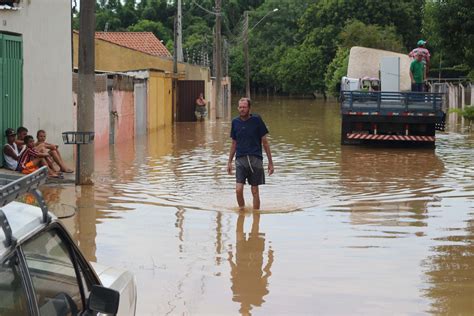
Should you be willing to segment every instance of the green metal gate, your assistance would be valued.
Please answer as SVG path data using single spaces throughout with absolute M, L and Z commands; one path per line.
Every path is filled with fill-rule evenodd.
M 4 136 L 5 129 L 10 127 L 15 129 L 22 125 L 23 111 L 23 55 L 22 40 L 21 36 L 8 35 L 0 33 L 0 128 L 1 138 L 0 142 L 2 150 L 0 157 L 0 163 L 3 164 L 3 146 L 6 140 Z

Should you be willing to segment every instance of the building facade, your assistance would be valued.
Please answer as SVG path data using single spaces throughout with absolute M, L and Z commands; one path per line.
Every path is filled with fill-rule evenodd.
M 62 144 L 62 132 L 74 129 L 72 91 L 71 17 L 71 0 L 16 0 L 0 6 L 0 89 L 1 93 L 0 104 L 1 111 L 0 128 L 3 136 L 3 131 L 9 127 L 16 128 L 20 126 L 26 126 L 30 133 L 35 136 L 38 129 L 44 129 L 47 133 L 48 141 L 53 143 Z M 72 157 L 72 147 L 63 146 L 62 153 L 67 157 Z M 6 140 L 2 137 L 2 143 Z

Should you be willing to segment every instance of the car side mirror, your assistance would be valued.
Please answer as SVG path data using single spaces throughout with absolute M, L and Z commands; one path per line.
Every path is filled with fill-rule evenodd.
M 87 306 L 88 310 L 95 312 L 99 312 L 105 314 L 110 314 L 114 315 L 118 312 L 120 297 L 120 293 L 116 290 L 97 285 L 93 285 L 92 290 L 89 297 Z

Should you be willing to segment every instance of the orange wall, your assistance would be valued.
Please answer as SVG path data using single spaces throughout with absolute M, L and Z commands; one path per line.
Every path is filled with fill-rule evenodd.
M 147 125 L 149 131 L 152 131 L 164 126 L 171 125 L 173 121 L 172 112 L 172 78 L 161 72 L 150 71 L 148 82 L 148 120 Z

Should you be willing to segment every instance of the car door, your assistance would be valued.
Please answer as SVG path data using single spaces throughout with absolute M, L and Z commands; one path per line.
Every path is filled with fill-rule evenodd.
M 16 252 L 15 252 L 0 262 L 0 315 L 5 316 L 27 316 L 33 314 L 33 310 L 28 297 L 27 285 Z
M 23 244 L 21 247 L 24 259 L 32 285 L 37 306 L 41 316 L 61 316 L 78 315 L 84 311 L 86 307 L 86 302 L 93 284 L 97 284 L 97 281 L 92 278 L 88 272 L 88 267 L 80 259 L 78 254 L 72 245 L 70 240 L 60 226 L 42 231 L 42 232 Z

